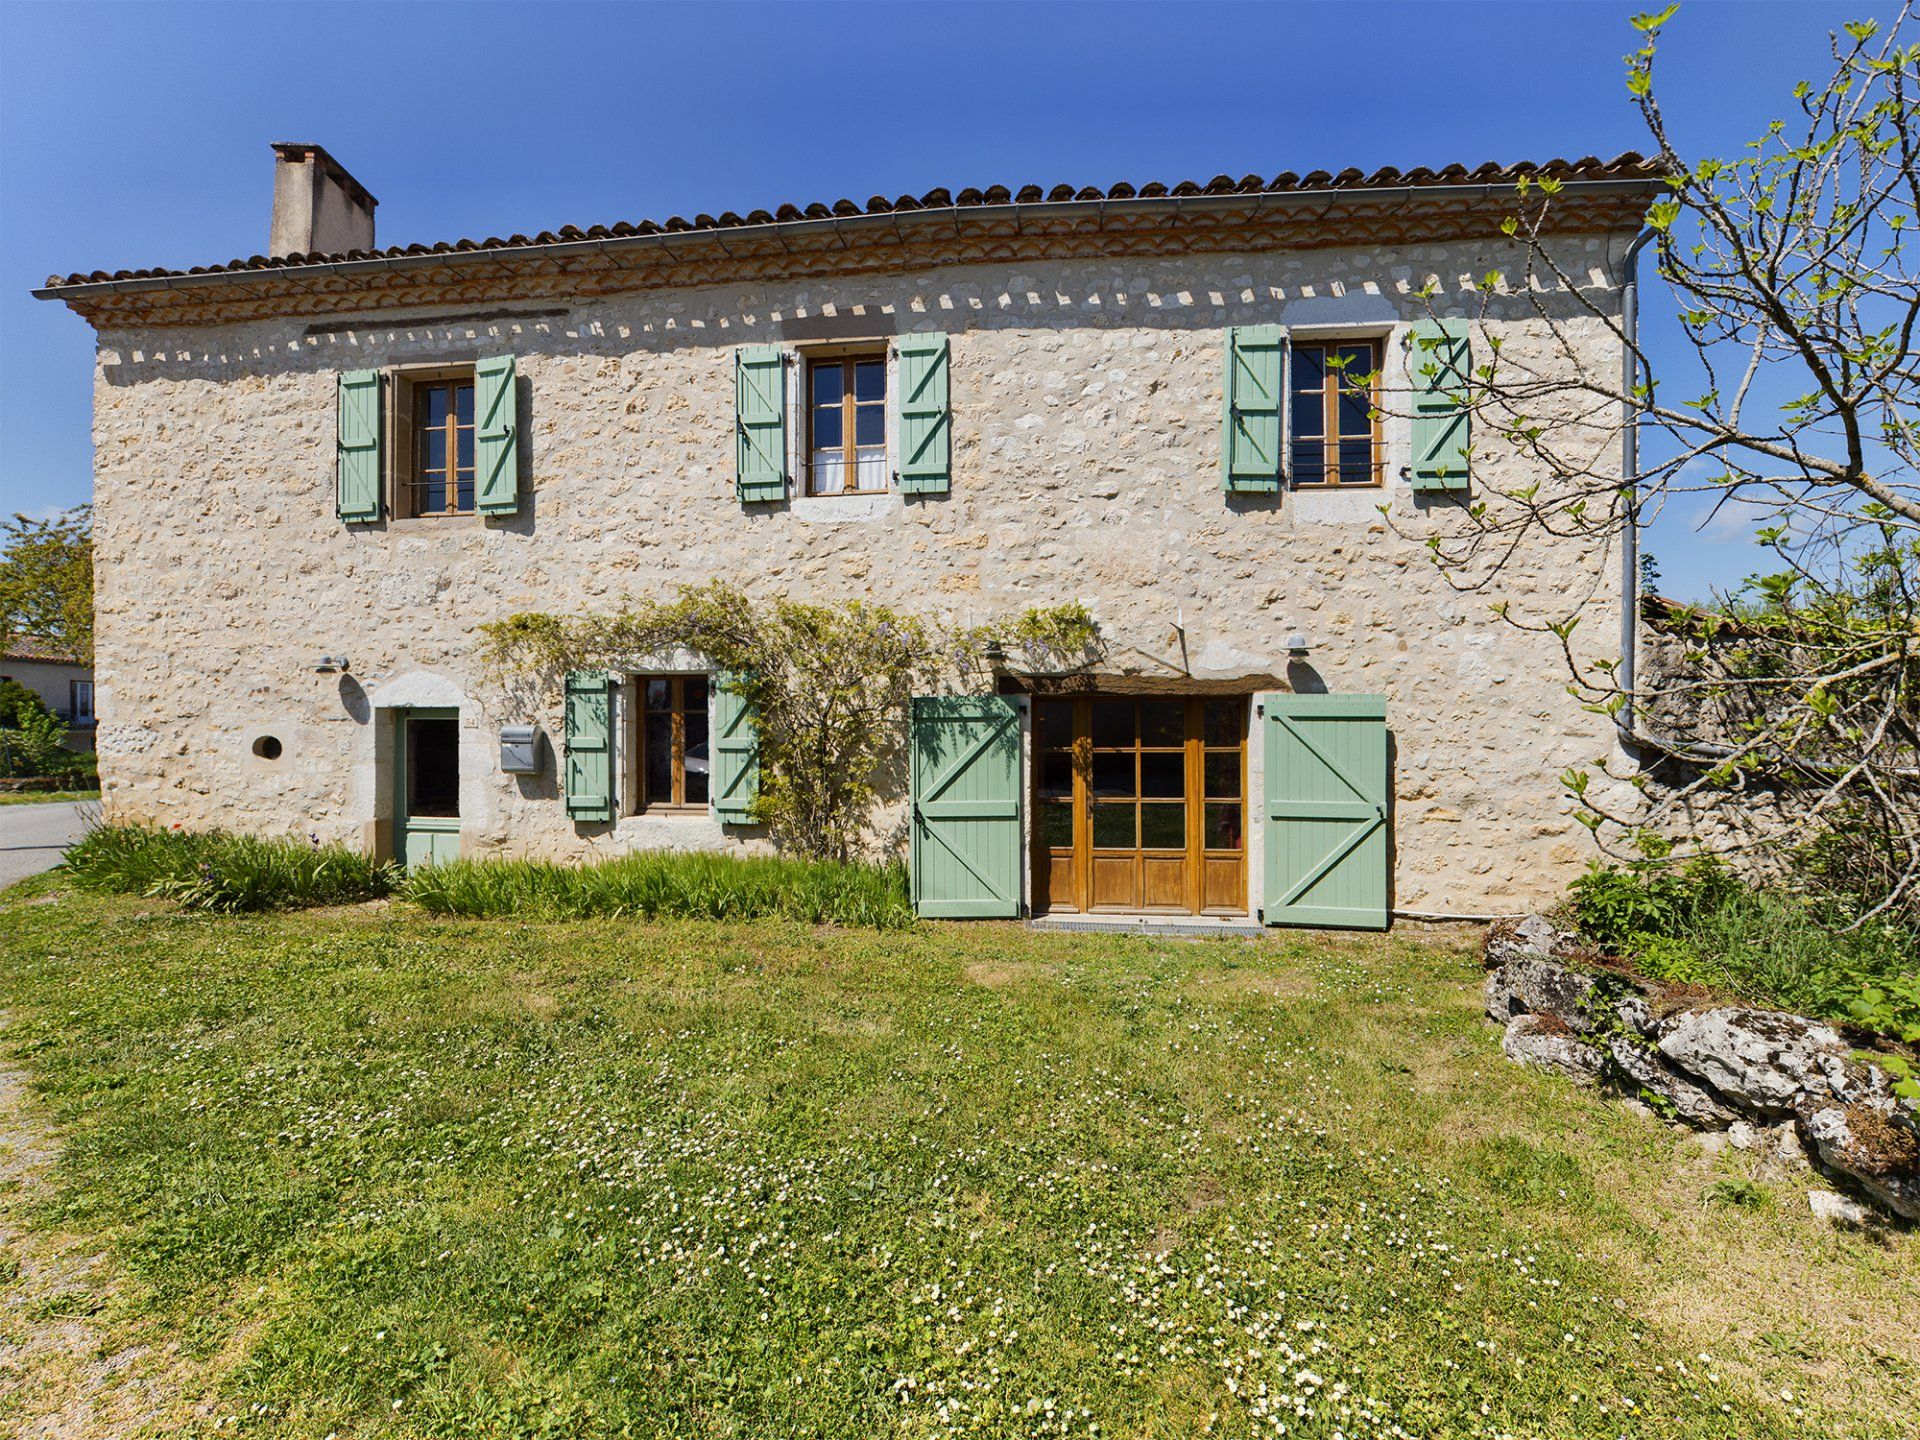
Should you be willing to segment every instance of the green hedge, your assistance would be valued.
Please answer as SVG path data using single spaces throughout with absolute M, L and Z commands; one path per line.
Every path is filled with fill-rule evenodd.
M 747 858 L 692 852 L 647 851 L 585 866 L 498 859 L 458 861 L 412 873 L 403 885 L 402 896 L 435 913 L 460 916 L 559 919 L 603 917 L 741 919 L 775 915 L 805 922 L 886 928 L 909 925 L 913 918 L 904 867 L 760 857 Z

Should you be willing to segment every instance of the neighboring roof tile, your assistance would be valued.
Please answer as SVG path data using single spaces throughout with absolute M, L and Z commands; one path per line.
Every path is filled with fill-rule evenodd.
M 1005 185 L 951 192 L 939 187 L 921 196 L 871 196 L 864 206 L 848 199 L 799 207 L 785 203 L 772 213 L 758 208 L 744 216 L 729 210 L 717 217 L 706 214 L 587 227 L 567 226 L 555 231 L 427 244 L 415 243 L 376 250 L 253 257 L 183 270 L 145 269 L 49 276 L 45 289 L 109 282 L 282 269 L 303 265 L 535 247 L 584 240 L 721 230 L 779 222 L 1011 204 L 1027 205 L 1148 198 L 1479 184 L 1517 183 L 1522 176 L 1564 180 L 1656 180 L 1662 173 L 1657 163 L 1629 151 L 1608 162 L 1593 156 L 1503 165 L 1491 161 L 1471 170 L 1457 163 L 1436 171 L 1425 167 L 1404 171 L 1389 167 L 1366 173 L 1350 167 L 1336 175 L 1320 169 L 1303 176 L 1287 171 L 1267 181 L 1253 174 L 1238 180 L 1222 174 L 1203 184 L 1189 180 L 1170 186 L 1156 182 L 1136 187 L 1123 181 L 1105 189 L 1060 184 L 1046 190 L 1031 184 L 1012 192 Z
M 55 643 L 38 636 L 17 633 L 0 644 L 0 659 L 71 665 L 79 663 L 72 654 Z

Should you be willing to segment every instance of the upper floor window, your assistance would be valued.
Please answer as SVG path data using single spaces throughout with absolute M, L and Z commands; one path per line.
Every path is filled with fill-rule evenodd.
M 94 724 L 94 682 L 90 680 L 72 680 L 71 685 L 71 704 L 72 724 L 83 726 Z
M 807 494 L 832 495 L 886 492 L 889 479 L 886 449 L 886 359 L 883 352 L 811 359 L 807 363 Z
M 1378 341 L 1343 341 L 1320 344 L 1295 342 L 1291 352 L 1291 455 L 1293 484 L 1301 486 L 1379 486 L 1383 478 L 1382 445 L 1376 416 L 1382 345 Z
M 409 393 L 405 398 L 412 416 L 411 466 L 398 489 L 404 515 L 417 516 L 471 514 L 475 506 L 475 384 L 471 374 L 405 382 Z
M 705 809 L 709 800 L 708 680 L 703 676 L 643 676 L 639 682 L 639 767 L 642 809 Z

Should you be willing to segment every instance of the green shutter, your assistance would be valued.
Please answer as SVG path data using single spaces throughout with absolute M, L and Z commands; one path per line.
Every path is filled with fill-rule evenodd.
M 574 671 L 566 675 L 564 703 L 564 788 L 567 814 L 576 821 L 608 821 L 614 818 L 612 759 L 612 677 L 603 671 Z
M 381 517 L 381 436 L 382 432 L 381 377 L 377 369 L 342 372 L 337 381 L 337 515 L 345 523 L 377 522 Z
M 1423 320 L 1413 325 L 1409 361 L 1413 405 L 1412 430 L 1412 486 L 1415 490 L 1454 491 L 1467 489 L 1469 476 L 1470 415 L 1463 403 L 1471 362 L 1466 323 L 1460 320 L 1437 321 Z
M 784 351 L 773 345 L 740 346 L 735 353 L 736 403 L 736 479 L 738 499 L 743 503 L 778 501 L 786 499 L 786 367 Z
M 509 516 L 518 511 L 519 437 L 516 360 L 512 355 L 478 360 L 475 369 L 475 507 L 482 515 Z
M 1388 922 L 1388 754 L 1384 696 L 1267 694 L 1260 695 L 1263 783 L 1264 917 L 1267 924 L 1385 929 Z
M 951 449 L 949 341 L 945 334 L 918 333 L 901 337 L 897 345 L 899 361 L 898 392 L 899 489 L 906 494 L 947 494 L 950 485 Z
M 1011 699 L 1002 696 L 914 697 L 911 718 L 911 885 L 916 914 L 940 917 L 1015 917 L 1021 913 L 1021 754 L 1019 713 Z
M 717 819 L 730 824 L 754 823 L 753 807 L 758 794 L 760 757 L 757 715 L 749 699 L 737 689 L 737 676 L 717 674 L 709 696 L 711 806 Z
M 1283 462 L 1287 335 L 1283 328 L 1273 325 L 1230 327 L 1226 333 L 1223 402 L 1222 476 L 1224 490 L 1235 493 L 1273 493 L 1280 490 Z

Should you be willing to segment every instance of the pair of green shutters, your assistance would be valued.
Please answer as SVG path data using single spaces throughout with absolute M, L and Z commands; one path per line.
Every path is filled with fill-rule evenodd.
M 342 372 L 337 379 L 337 514 L 346 524 L 379 522 L 384 513 L 386 381 L 378 369 Z M 511 516 L 519 510 L 519 414 L 516 360 L 511 355 L 480 359 L 475 365 L 475 510 L 482 515 Z
M 612 700 L 616 677 L 604 671 L 574 671 L 565 676 L 564 699 L 563 793 L 568 816 L 579 822 L 607 822 L 615 818 Z M 749 824 L 758 790 L 759 762 L 756 718 L 752 707 L 731 676 L 720 675 L 709 695 L 709 790 L 714 817 L 729 824 Z
M 1263 872 L 1260 879 L 1262 917 L 1267 924 L 1385 929 L 1389 916 L 1389 770 L 1384 696 L 1271 694 L 1256 696 L 1261 730 Z M 1021 911 L 1022 775 L 1019 711 L 1007 696 L 916 697 L 910 718 L 911 890 L 917 914 L 953 918 L 1015 917 Z
M 951 486 L 950 362 L 948 336 L 938 333 L 915 333 L 899 337 L 895 344 L 898 363 L 895 416 L 898 439 L 897 481 L 900 492 L 912 495 L 946 494 Z M 777 345 L 748 345 L 735 351 L 736 449 L 736 490 L 741 503 L 776 502 L 788 498 L 787 378 L 789 353 Z
M 1283 486 L 1289 437 L 1289 343 L 1287 330 L 1277 325 L 1230 327 L 1224 347 L 1222 486 L 1228 493 L 1277 493 Z M 1463 402 L 1470 352 L 1464 321 L 1422 321 L 1413 325 L 1411 341 L 1413 489 L 1428 491 L 1464 490 L 1468 485 L 1470 416 Z

